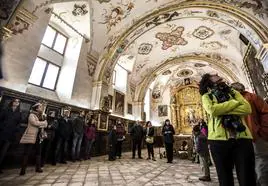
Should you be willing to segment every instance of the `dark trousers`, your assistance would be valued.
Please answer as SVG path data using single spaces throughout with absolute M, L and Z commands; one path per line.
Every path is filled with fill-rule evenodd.
M 141 157 L 141 146 L 142 140 L 138 140 L 134 139 L 132 141 L 132 157 L 135 157 L 136 151 L 136 147 L 138 147 L 138 157 Z
M 122 151 L 122 145 L 123 141 L 117 141 L 116 146 L 116 156 L 121 157 Z
M 36 170 L 40 169 L 41 165 L 41 145 L 38 139 L 35 144 L 25 144 L 24 147 L 23 159 L 22 163 L 21 172 L 25 172 L 27 167 L 29 155 L 31 154 L 32 149 L 36 148 L 35 149 L 36 161 Z
M 116 144 L 113 144 L 109 146 L 109 155 L 108 153 L 109 157 L 109 160 L 115 160 L 116 158 Z
M 152 155 L 152 158 L 154 158 L 154 153 L 153 144 L 147 143 L 148 157 L 149 159 Z
M 173 160 L 173 143 L 165 143 L 166 152 L 167 160 L 168 162 L 172 162 Z
M 53 149 L 55 148 L 55 146 L 54 144 L 54 148 L 52 148 L 53 143 L 53 139 L 48 139 L 50 138 L 46 139 L 41 143 L 42 148 L 41 153 L 42 160 L 41 161 L 42 165 L 44 165 L 47 161 L 49 154 L 50 156 L 51 149 Z
M 83 158 L 88 159 L 90 158 L 90 154 L 93 142 L 94 142 L 94 140 L 90 140 L 86 138 L 85 139 L 85 156 L 84 154 L 85 157 Z
M 2 168 L 2 163 L 6 155 L 7 151 L 11 144 L 11 142 L 7 141 L 1 141 L 0 144 L 0 171 Z
M 254 168 L 255 168 L 254 152 L 252 142 L 252 140 L 246 139 L 241 139 L 235 140 L 236 139 L 231 139 L 227 141 L 210 141 L 210 148 L 213 160 L 214 160 L 220 186 L 234 186 L 233 169 L 235 165 L 238 180 L 240 186 L 256 186 L 255 172 Z
M 65 162 L 66 160 L 67 153 L 68 147 L 68 140 L 61 137 L 58 137 L 56 141 L 56 147 L 54 157 L 55 162 L 54 163 L 58 162 L 56 161 Z

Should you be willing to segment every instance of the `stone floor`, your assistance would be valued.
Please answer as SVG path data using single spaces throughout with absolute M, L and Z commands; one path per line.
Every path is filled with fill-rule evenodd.
M 40 174 L 34 172 L 34 167 L 29 167 L 25 176 L 18 176 L 19 170 L 17 169 L 9 170 L 5 170 L 4 174 L 0 175 L 0 185 L 9 186 L 7 185 L 18 186 L 25 185 L 52 186 L 75 186 L 116 185 L 116 186 L 123 185 L 129 185 L 138 186 L 143 185 L 147 186 L 154 185 L 194 186 L 218 186 L 215 168 L 211 166 L 211 174 L 212 182 L 208 183 L 199 181 L 198 178 L 200 175 L 200 168 L 198 164 L 194 164 L 187 160 L 183 160 L 175 159 L 173 164 L 167 164 L 165 159 L 160 159 L 157 154 L 157 161 L 141 159 L 131 159 L 130 153 L 124 153 L 122 158 L 115 161 L 107 161 L 107 156 L 95 157 L 90 160 L 73 163 L 69 162 L 65 165 L 60 164 L 56 166 L 46 165 L 44 168 L 44 172 Z M 145 158 L 146 151 L 144 151 L 143 153 Z

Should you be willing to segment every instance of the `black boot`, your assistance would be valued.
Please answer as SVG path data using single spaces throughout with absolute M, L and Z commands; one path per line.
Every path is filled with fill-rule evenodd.
M 43 171 L 41 168 L 41 156 L 36 156 L 36 170 L 35 171 L 39 173 L 42 173 Z
M 26 171 L 27 164 L 28 158 L 29 157 L 24 155 L 23 158 L 22 165 L 20 173 L 20 175 L 25 175 Z

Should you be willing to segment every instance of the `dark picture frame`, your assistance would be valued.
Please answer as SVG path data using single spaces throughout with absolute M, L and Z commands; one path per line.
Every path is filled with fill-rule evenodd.
M 116 114 L 124 116 L 124 110 L 125 96 L 122 92 L 121 94 L 120 92 L 115 90 L 115 98 L 114 113 Z
M 102 113 L 98 114 L 98 124 L 97 129 L 102 131 L 106 131 L 108 130 L 109 116 L 105 114 L 100 114 Z
M 158 105 L 158 115 L 159 117 L 163 117 L 168 116 L 168 109 L 167 105 Z
M 127 113 L 132 115 L 133 113 L 133 109 L 132 104 L 128 103 L 127 106 Z
M 61 108 L 57 107 L 49 106 L 49 104 L 46 108 L 45 112 L 48 116 L 50 112 L 55 112 L 55 117 L 58 118 L 60 117 L 61 113 Z

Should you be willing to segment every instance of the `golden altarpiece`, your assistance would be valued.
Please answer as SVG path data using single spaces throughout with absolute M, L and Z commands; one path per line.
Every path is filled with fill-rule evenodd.
M 198 123 L 198 120 L 202 118 L 206 120 L 206 114 L 202 106 L 201 99 L 198 86 L 196 82 L 192 82 L 192 84 L 180 86 L 175 88 L 171 91 L 171 102 L 170 106 L 171 112 L 171 118 L 172 122 L 175 126 L 176 134 L 182 134 L 186 135 L 192 133 L 192 126 Z

